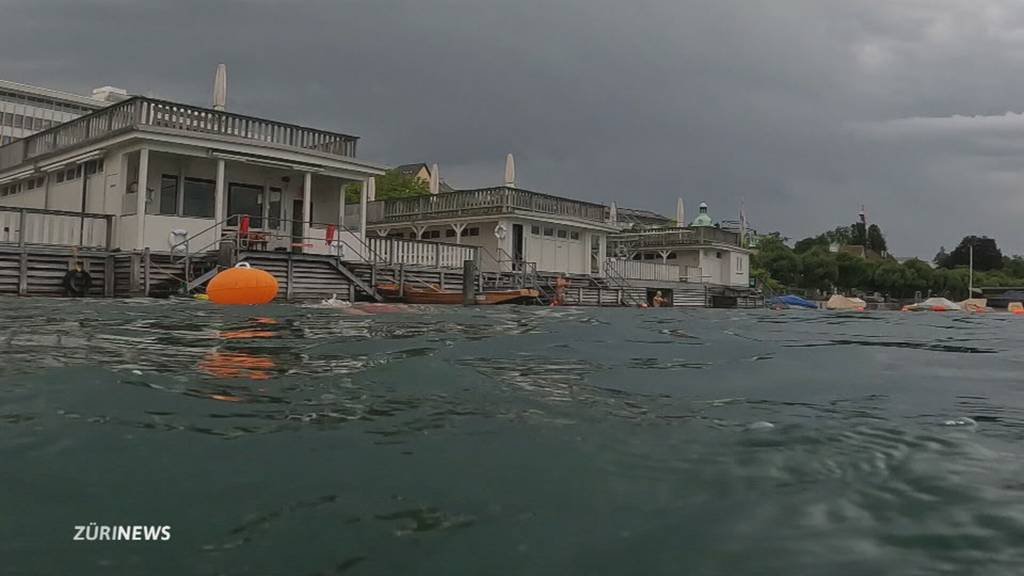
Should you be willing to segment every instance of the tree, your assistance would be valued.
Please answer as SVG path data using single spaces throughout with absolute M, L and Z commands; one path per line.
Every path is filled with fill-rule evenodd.
M 846 245 L 851 243 L 853 231 L 851 226 L 839 226 L 832 230 L 825 233 L 824 235 L 830 243 L 834 243 L 840 246 Z
M 903 290 L 905 294 L 912 294 L 918 292 L 925 294 L 931 287 L 932 283 L 933 269 L 925 262 L 915 258 L 902 263 L 905 273 L 905 283 Z
M 414 176 L 401 173 L 395 170 L 391 170 L 376 178 L 376 199 L 381 200 L 429 195 L 429 187 L 427 183 Z M 353 183 L 346 187 L 346 203 L 358 203 L 360 199 L 360 184 Z
M 874 281 L 877 287 L 883 291 L 894 297 L 900 297 L 905 296 L 910 273 L 901 265 L 897 262 L 893 261 L 886 261 L 879 265 L 874 274 Z
M 866 284 L 870 278 L 870 273 L 866 262 L 864 259 L 845 252 L 841 252 L 835 255 L 837 270 L 837 275 L 835 283 L 840 289 L 847 291 L 851 291 L 858 288 L 866 288 Z
M 975 270 L 981 271 L 997 270 L 1003 268 L 1003 257 L 1001 252 L 998 248 L 995 240 L 984 236 L 980 237 L 971 235 L 964 238 L 948 257 L 945 264 L 946 268 L 953 268 L 959 266 L 969 266 L 971 259 L 970 251 L 973 244 L 973 265 Z
M 825 234 L 822 234 L 815 237 L 809 237 L 796 242 L 792 250 L 798 254 L 802 254 L 810 251 L 814 249 L 821 249 L 828 250 L 830 242 Z
M 1013 257 L 1003 256 L 1003 266 L 1002 268 L 1005 274 L 1012 277 L 1020 279 L 1024 279 L 1024 259 L 1020 256 L 1011 256 Z
M 938 267 L 942 268 L 946 267 L 946 263 L 949 257 L 944 246 L 940 246 L 940 250 L 933 259 L 933 263 Z
M 826 250 L 814 249 L 802 255 L 800 262 L 802 273 L 801 283 L 803 287 L 814 289 L 824 292 L 830 290 L 837 280 L 838 270 L 835 256 Z
M 867 233 L 865 226 L 862 222 L 856 222 L 851 227 L 850 245 L 867 246 Z
M 879 226 L 875 224 L 871 224 L 867 230 L 867 238 L 866 247 L 879 254 L 884 254 L 887 250 L 886 242 Z

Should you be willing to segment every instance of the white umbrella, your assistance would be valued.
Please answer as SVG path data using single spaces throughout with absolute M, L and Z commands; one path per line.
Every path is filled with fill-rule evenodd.
M 439 186 L 440 182 L 439 175 L 439 167 L 437 163 L 434 163 L 431 168 L 430 176 L 429 189 L 430 194 L 435 195 L 439 194 L 440 189 Z
M 227 79 L 226 74 L 226 65 L 222 63 L 218 65 L 216 70 L 213 93 L 213 108 L 216 110 L 224 110 L 226 105 Z
M 509 187 L 515 187 L 516 183 L 515 165 L 513 156 L 510 152 L 506 157 L 505 176 L 505 185 Z
M 676 213 L 676 225 L 679 227 L 683 227 L 686 225 L 684 203 L 683 199 L 680 196 L 677 200 Z

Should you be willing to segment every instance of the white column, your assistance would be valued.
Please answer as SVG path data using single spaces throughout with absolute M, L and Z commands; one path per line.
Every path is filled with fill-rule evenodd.
M 345 225 L 346 191 L 346 184 L 343 180 L 340 185 L 339 197 L 338 228 L 338 235 L 344 229 Z
M 454 224 L 449 224 L 456 233 L 456 244 L 461 246 L 461 237 L 463 232 L 467 225 L 466 223 L 458 223 Z
M 303 238 L 309 238 L 309 226 L 311 219 L 311 197 L 312 173 L 306 172 L 304 173 L 303 190 L 303 209 L 302 232 Z
M 598 233 L 599 244 L 598 247 L 598 276 L 604 276 L 607 256 L 607 233 Z
M 368 197 L 371 193 L 375 193 L 375 178 L 371 177 L 363 181 L 360 192 L 360 225 L 359 229 L 360 237 L 364 242 L 366 241 L 367 219 L 367 207 Z
M 225 191 L 226 161 L 218 158 L 216 166 L 215 197 L 214 214 L 215 225 L 214 232 L 214 238 L 219 241 L 222 235 L 222 226 L 221 221 L 225 219 Z
M 141 148 L 140 154 L 137 189 L 136 207 L 137 225 L 137 237 L 136 248 L 140 250 L 145 249 L 145 237 L 146 201 L 148 190 L 149 148 Z M 86 178 L 83 167 L 83 178 Z

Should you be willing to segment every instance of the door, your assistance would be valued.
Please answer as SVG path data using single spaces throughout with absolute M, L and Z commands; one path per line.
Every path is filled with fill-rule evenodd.
M 303 203 L 302 199 L 293 200 L 291 224 L 291 234 L 292 252 L 301 254 L 304 241 L 303 236 L 303 224 L 302 220 L 303 212 Z
M 520 270 L 522 267 L 522 262 L 524 258 L 524 229 L 522 224 L 513 224 L 512 229 L 513 270 Z

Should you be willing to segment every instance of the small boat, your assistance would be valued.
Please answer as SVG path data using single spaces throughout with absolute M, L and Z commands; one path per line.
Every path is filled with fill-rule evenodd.
M 802 308 L 815 309 L 819 308 L 818 304 L 796 295 L 786 295 L 773 298 L 767 303 L 774 307 L 787 308 L 798 307 Z
M 866 307 L 866 302 L 862 299 L 854 297 L 846 297 L 841 295 L 835 294 L 825 303 L 825 308 L 829 310 L 849 310 L 864 311 Z
M 1010 303 L 1024 301 L 1024 292 L 1017 290 L 1010 290 L 1000 294 L 990 296 L 987 300 L 987 306 L 999 309 L 1008 309 Z
M 901 309 L 904 311 L 934 311 L 938 312 L 949 311 L 961 311 L 962 309 L 959 305 L 945 298 L 928 298 L 922 302 L 905 306 Z
M 969 298 L 958 303 L 962 310 L 969 312 L 989 312 L 993 309 L 987 305 L 987 300 L 983 298 Z
M 464 295 L 461 291 L 443 290 L 436 286 L 404 286 L 404 296 L 400 296 L 401 288 L 395 283 L 377 284 L 377 291 L 386 298 L 396 300 L 402 300 L 411 304 L 421 304 L 454 305 L 463 304 Z M 534 299 L 540 295 L 536 289 L 511 289 L 507 290 L 489 291 L 476 294 L 476 304 L 487 305 L 499 304 Z

